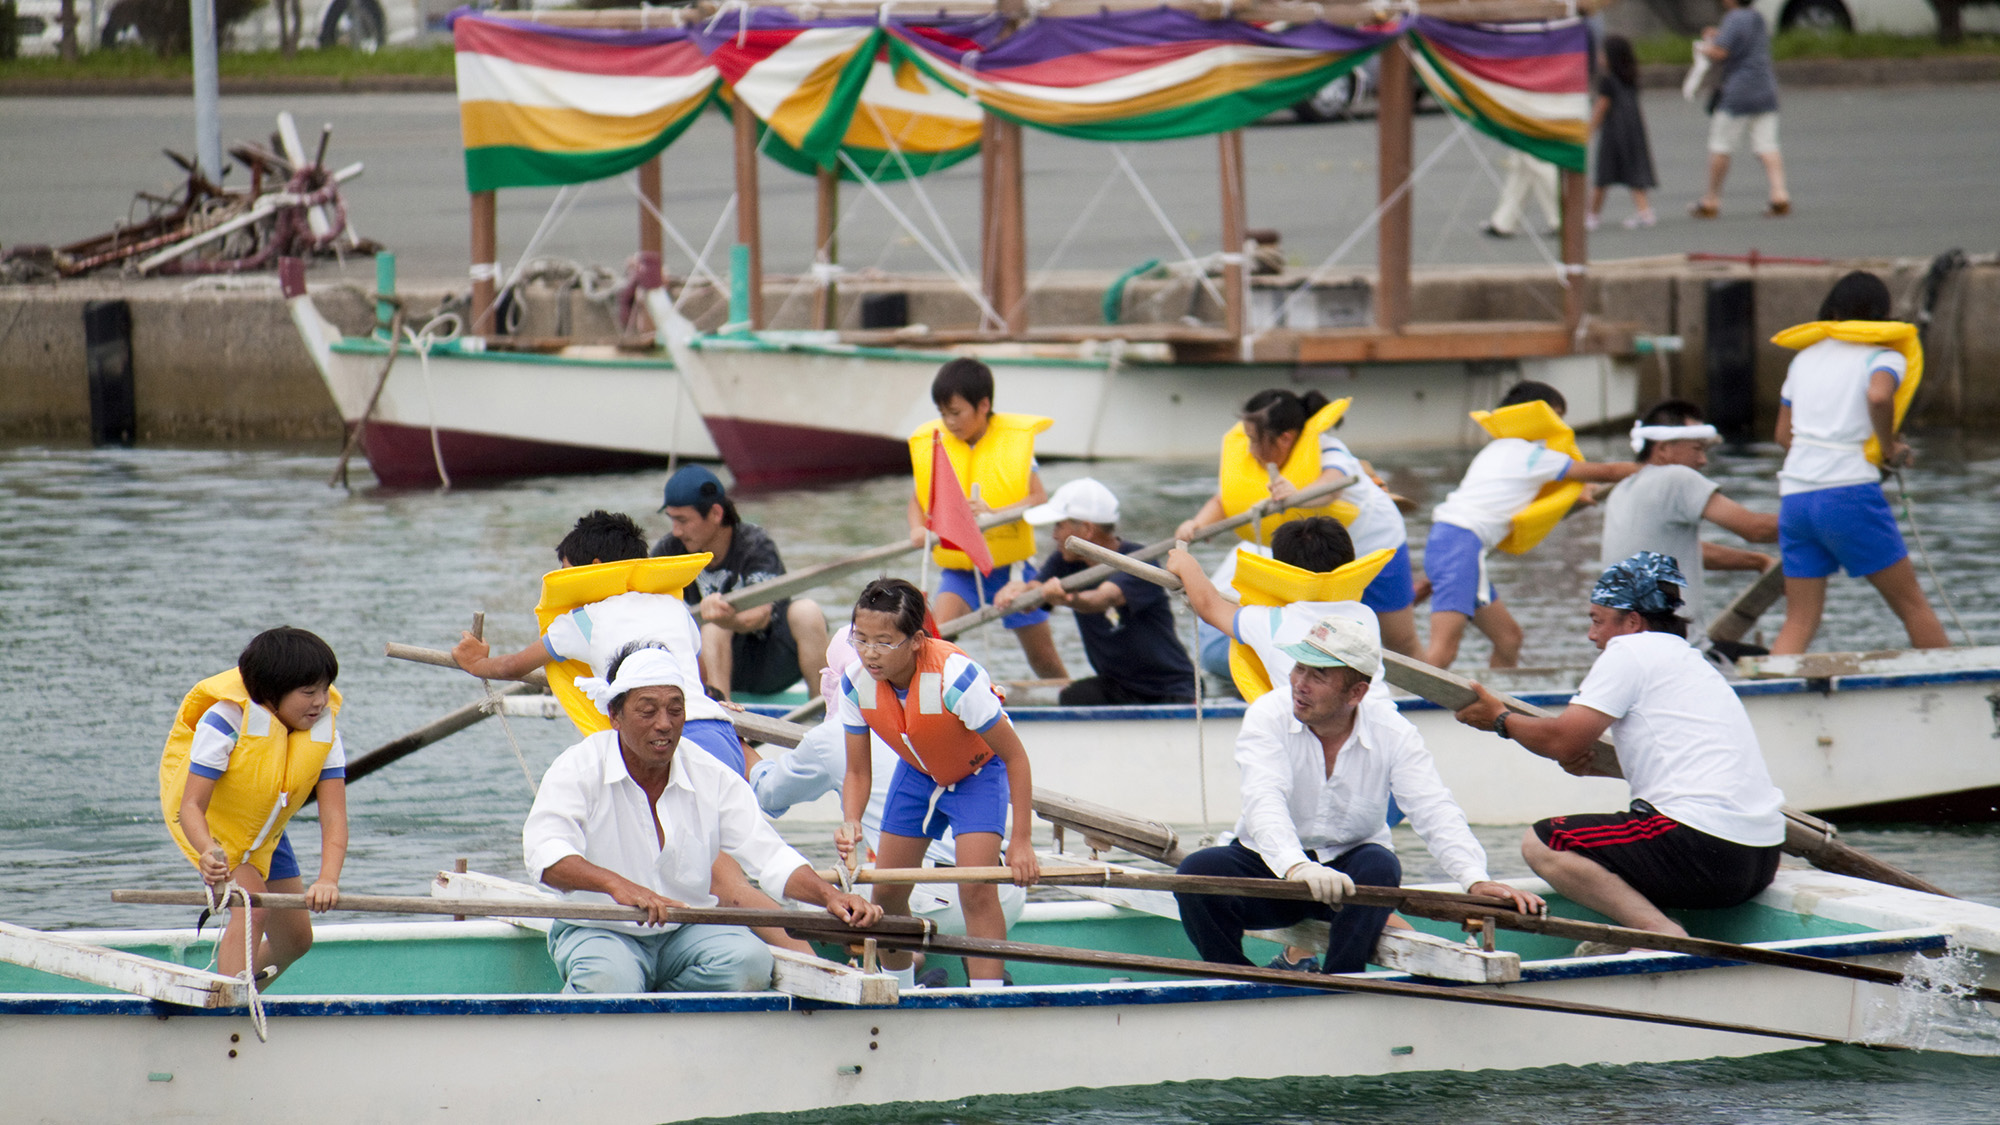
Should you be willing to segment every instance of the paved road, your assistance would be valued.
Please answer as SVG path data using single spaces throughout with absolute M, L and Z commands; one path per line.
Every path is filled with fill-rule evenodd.
M 1591 250 L 1600 260 L 1696 250 L 1824 257 L 1929 255 L 1954 246 L 1993 251 L 2000 241 L 2000 84 L 1861 90 L 1799 90 L 1785 94 L 1782 133 L 1798 214 L 1787 220 L 1761 219 L 1762 172 L 1748 156 L 1738 157 L 1720 221 L 1696 223 L 1683 210 L 1702 188 L 1704 119 L 1671 91 L 1649 92 L 1644 100 L 1661 175 L 1660 227 L 1635 233 L 1617 228 L 1630 203 L 1617 191 Z M 158 148 L 191 149 L 191 103 L 184 98 L 0 99 L 0 244 L 67 241 L 103 230 L 124 214 L 133 190 L 165 184 L 172 170 Z M 225 98 L 222 107 L 225 140 L 265 136 L 278 109 L 291 108 L 308 134 L 323 120 L 334 123 L 333 162 L 366 161 L 369 171 L 348 193 L 358 227 L 398 251 L 406 278 L 462 279 L 467 231 L 456 113 L 448 94 Z M 1248 133 L 1250 223 L 1280 228 L 1294 260 L 1313 265 L 1330 253 L 1372 209 L 1375 195 L 1371 123 L 1262 126 Z M 1500 243 L 1477 233 L 1495 192 L 1474 153 L 1494 161 L 1499 146 L 1480 137 L 1446 151 L 1418 188 L 1415 251 L 1419 264 L 1538 262 L 1526 238 Z M 1116 167 L 1111 148 L 1031 133 L 1028 144 L 1031 269 L 1041 269 Z M 1128 146 L 1128 156 L 1179 232 L 1199 253 L 1214 249 L 1219 230 L 1213 141 L 1203 140 Z M 667 214 L 693 242 L 704 240 L 731 193 L 728 128 L 713 115 L 693 128 L 669 153 Z M 1137 192 L 1121 179 L 1112 183 L 1055 268 L 1118 269 L 1175 250 Z M 635 245 L 635 207 L 624 185 L 612 180 L 590 188 L 544 250 L 579 260 L 616 263 Z M 851 185 L 844 197 L 844 263 L 909 271 L 935 268 L 916 240 L 898 228 L 879 202 Z M 799 270 L 808 259 L 813 217 L 811 181 L 765 163 L 766 269 Z M 927 181 L 928 197 L 967 259 L 977 256 L 977 167 L 970 163 Z M 502 256 L 518 256 L 556 193 L 537 188 L 501 194 Z M 1455 125 L 1440 115 L 1425 115 L 1418 123 L 1418 161 L 1454 137 Z M 908 186 L 888 185 L 888 198 L 938 240 Z M 1342 260 L 1363 265 L 1372 259 L 1373 241 L 1363 237 Z

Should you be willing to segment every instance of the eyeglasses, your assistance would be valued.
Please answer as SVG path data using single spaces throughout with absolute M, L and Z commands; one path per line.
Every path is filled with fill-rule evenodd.
M 892 644 L 870 641 L 856 640 L 852 641 L 853 647 L 859 652 L 880 654 L 894 651 L 901 648 L 909 642 L 910 638 L 905 636 L 904 640 Z

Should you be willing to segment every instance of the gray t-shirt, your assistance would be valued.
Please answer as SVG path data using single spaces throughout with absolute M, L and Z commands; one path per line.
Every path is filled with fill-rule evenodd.
M 1745 116 L 1777 111 L 1778 97 L 1767 27 L 1762 16 L 1750 8 L 1733 8 L 1725 14 L 1719 24 L 1716 45 L 1728 53 L 1720 64 L 1722 73 L 1717 108 L 1732 115 Z
M 1654 551 L 1674 557 L 1688 581 L 1686 615 L 1698 631 L 1706 621 L 1703 593 L 1704 577 L 1699 535 L 1703 510 L 1719 485 L 1694 469 L 1683 465 L 1647 465 L 1617 485 L 1603 502 L 1604 516 L 1600 564 L 1607 567 L 1641 551 Z

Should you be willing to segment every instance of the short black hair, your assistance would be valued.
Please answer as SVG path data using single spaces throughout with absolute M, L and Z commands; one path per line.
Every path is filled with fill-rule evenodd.
M 1642 416 L 1641 424 L 1645 426 L 1676 426 L 1699 425 L 1705 421 L 1705 414 L 1699 405 L 1684 399 L 1667 399 L 1655 405 Z M 1643 465 L 1648 461 L 1657 443 L 1648 439 L 1636 453 L 1635 460 Z
M 1316 516 L 1289 521 L 1280 526 L 1271 538 L 1272 557 L 1277 561 L 1316 573 L 1329 573 L 1354 561 L 1355 549 L 1348 531 L 1335 518 Z
M 1565 397 L 1553 387 L 1539 381 L 1525 380 L 1512 387 L 1498 404 L 1502 408 L 1535 401 L 1547 402 L 1558 414 L 1566 414 L 1567 406 Z
M 254 637 L 239 655 L 237 666 L 250 700 L 274 712 L 279 702 L 292 691 L 324 682 L 330 686 L 338 676 L 338 661 L 331 647 L 314 633 L 288 626 L 281 626 L 263 632 Z
M 1327 405 L 1329 401 L 1323 393 L 1311 388 L 1303 396 L 1283 387 L 1259 391 L 1245 402 L 1238 417 L 1247 427 L 1253 426 L 1270 436 L 1301 431 L 1307 421 Z
M 598 562 L 611 562 L 645 558 L 648 554 L 648 542 L 631 517 L 622 513 L 612 513 L 599 509 L 581 517 L 555 548 L 559 561 L 572 566 L 588 565 L 594 560 Z
M 1866 271 L 1857 270 L 1844 275 L 1834 284 L 1820 307 L 1818 319 L 1825 321 L 1882 321 L 1890 318 L 1892 301 L 1888 288 L 1878 277 Z
M 857 600 L 854 611 L 867 610 L 886 613 L 894 619 L 897 630 L 907 637 L 913 637 L 923 632 L 928 609 L 924 593 L 915 585 L 901 578 L 878 578 L 867 585 Z
M 933 380 L 931 394 L 934 404 L 941 408 L 955 396 L 961 398 L 974 409 L 983 400 L 991 404 L 994 397 L 994 378 L 991 370 L 984 362 L 967 357 L 958 357 L 948 361 L 940 367 Z

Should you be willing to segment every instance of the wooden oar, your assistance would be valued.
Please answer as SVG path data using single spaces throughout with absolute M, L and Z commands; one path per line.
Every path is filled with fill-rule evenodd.
M 332 911 L 342 912 L 540 918 L 600 921 L 646 922 L 648 913 L 638 908 L 542 899 L 508 900 L 365 895 L 342 893 Z M 921 937 L 934 929 L 930 922 L 904 917 L 883 917 L 875 926 L 862 931 L 820 910 L 678 908 L 667 911 L 665 921 L 676 924 L 706 924 L 815 930 L 832 929 L 868 937 L 895 934 Z M 201 891 L 112 890 L 113 903 L 128 904 L 207 907 L 207 898 Z M 250 893 L 251 906 L 261 909 L 306 909 L 305 894 Z
M 494 713 L 488 706 L 489 700 L 483 699 L 451 712 L 442 717 L 384 744 L 349 762 L 344 776 L 350 784 L 420 749 L 479 722 Z M 494 689 L 493 697 L 514 695 L 532 690 L 532 685 L 524 683 L 511 683 Z
M 1234 530 L 1273 513 L 1295 507 L 1308 507 L 1356 483 L 1357 477 L 1344 476 L 1331 481 L 1321 482 L 1295 493 L 1284 501 L 1268 499 L 1253 505 L 1242 513 L 1195 529 L 1186 543 L 1202 541 Z M 1046 596 L 1038 589 L 1030 589 L 1004 607 L 990 606 L 940 624 L 940 636 L 948 639 L 1006 616 L 1038 608 L 1046 604 Z M 1062 579 L 1061 586 L 1066 591 L 1073 592 L 1098 585 L 1110 577 L 1113 568 L 1098 564 Z M 1128 557 L 1143 561 L 1163 556 L 1175 546 L 1177 540 L 1169 538 L 1145 546 Z
M 951 935 L 914 936 L 853 929 L 837 939 L 852 942 L 875 936 L 880 947 L 973 957 L 1298 987 L 1329 991 L 1397 996 L 1494 1007 L 1599 1017 L 1826 1044 L 1843 1044 L 1856 1042 L 1812 1033 L 1622 1009 L 1469 988 L 1452 988 L 1347 975 L 1295 972 L 1135 954 L 1112 953 L 1038 944 Z M 828 941 L 825 930 L 811 936 Z
M 1739 594 L 1710 624 L 1706 634 L 1711 642 L 1733 643 L 1739 641 L 1756 623 L 1759 618 L 1784 594 L 1784 578 L 1781 566 L 1775 564 L 1766 570 L 1748 587 Z
M 1803 858 L 1820 869 L 1946 897 L 1957 897 L 1916 876 L 1838 841 L 1831 824 L 1787 806 L 1785 852 Z M 1385 648 L 1382 653 L 1386 677 L 1390 683 L 1455 713 L 1478 698 L 1470 680 Z M 1181 582 L 1170 573 L 1074 537 L 1067 542 L 1071 550 L 1172 590 L 1181 590 Z M 1613 744 L 1601 738 L 1594 745 L 1589 775 L 1623 778 Z M 1494 693 L 1511 712 L 1536 717 L 1548 717 L 1551 712 L 1508 695 Z
M 1343 902 L 1367 906 L 1390 907 L 1402 913 L 1452 923 L 1492 921 L 1498 927 L 1524 933 L 1799 970 L 1896 987 L 1908 981 L 1905 973 L 1890 969 L 1712 939 L 1659 933 L 1576 919 L 1518 913 L 1510 900 L 1450 892 L 1364 885 L 1355 887 Z M 1044 867 L 1035 885 L 1084 886 L 1286 900 L 1310 900 L 1311 892 L 1304 884 L 1280 879 L 1181 875 L 1090 866 Z M 1014 881 L 1010 867 L 882 869 L 865 867 L 854 873 L 853 882 L 891 885 L 936 884 L 1005 884 Z M 1968 993 L 1974 999 L 2000 1002 L 2000 989 L 1979 987 Z M 831 870 L 819 873 L 831 881 Z
M 921 549 L 922 544 L 912 544 L 907 537 L 848 558 L 795 571 L 727 593 L 723 599 L 735 610 L 739 612 L 786 598 L 857 572 L 879 568 L 889 561 Z M 982 531 L 1018 521 L 1030 505 L 1024 502 L 999 509 L 979 518 L 978 525 Z

